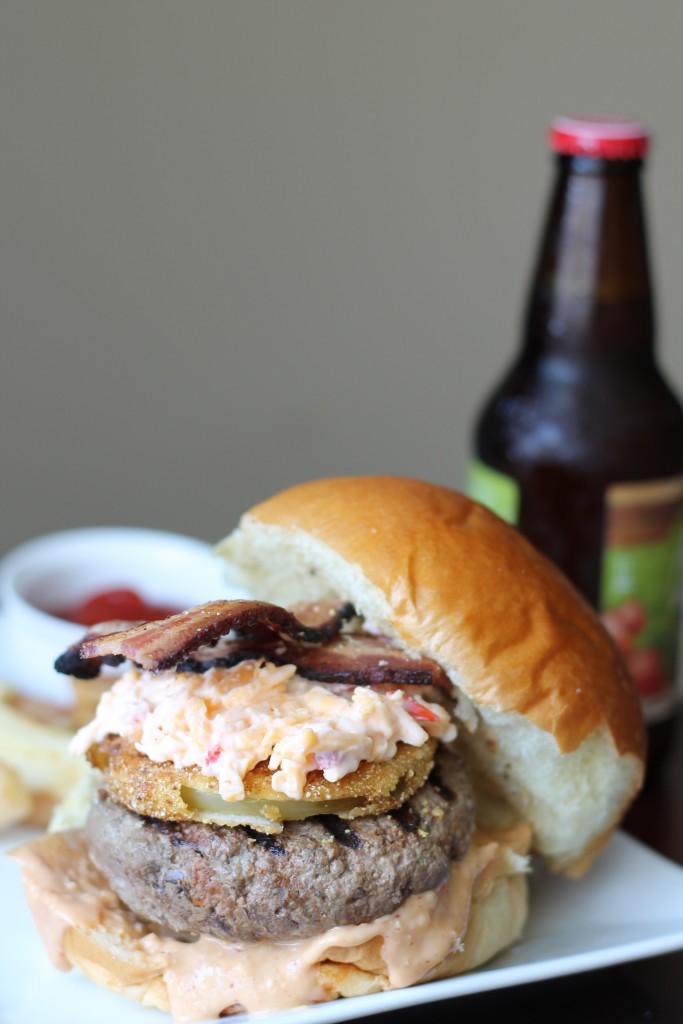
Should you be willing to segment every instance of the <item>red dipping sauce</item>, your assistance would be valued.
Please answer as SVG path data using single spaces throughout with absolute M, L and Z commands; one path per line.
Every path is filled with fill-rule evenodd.
M 155 605 L 148 603 L 134 589 L 118 588 L 96 593 L 77 604 L 63 608 L 52 609 L 51 613 L 64 620 L 86 626 L 90 626 L 110 620 L 150 620 L 163 619 L 183 609 Z

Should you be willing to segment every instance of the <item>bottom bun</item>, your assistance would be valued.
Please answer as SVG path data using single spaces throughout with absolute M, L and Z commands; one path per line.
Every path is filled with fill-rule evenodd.
M 480 966 L 508 947 L 520 937 L 527 917 L 528 907 L 528 886 L 524 875 L 515 875 L 496 879 L 486 892 L 474 898 L 466 931 L 457 950 L 451 953 L 419 980 L 416 984 L 452 977 Z M 320 980 L 330 991 L 330 999 L 368 994 L 393 988 L 385 971 L 374 972 L 357 964 L 326 961 L 319 965 Z
M 141 963 L 138 949 L 122 937 L 99 927 L 86 932 L 76 928 L 70 929 L 65 942 L 65 953 L 70 963 L 97 985 L 126 998 L 169 1012 L 172 1005 L 164 975 L 167 960 L 163 956 Z M 459 948 L 449 955 L 419 980 L 416 984 L 455 976 L 485 963 L 519 938 L 526 920 L 528 903 L 526 878 L 519 875 L 496 880 L 485 895 L 475 898 L 466 931 Z M 325 995 L 319 1001 L 377 993 L 393 988 L 379 955 L 370 950 L 336 951 L 335 958 L 315 965 L 316 983 Z M 244 1012 L 243 1004 L 237 1003 L 220 1008 L 220 1015 Z M 350 952 L 356 962 L 341 962 L 343 955 Z
M 481 965 L 519 938 L 528 913 L 524 850 L 529 832 L 522 825 L 504 837 L 479 836 L 464 860 L 454 865 L 449 880 L 439 890 L 410 897 L 393 915 L 368 924 L 337 928 L 300 943 L 258 943 L 236 947 L 205 936 L 192 943 L 157 935 L 128 911 L 106 887 L 106 883 L 89 859 L 81 830 L 46 835 L 12 853 L 22 867 L 28 898 L 53 961 L 63 968 L 76 967 L 94 983 L 117 994 L 172 1013 L 178 1019 L 201 1020 L 233 1012 L 275 1010 L 380 991 L 452 976 Z M 81 907 L 74 898 L 74 886 L 85 894 Z M 211 992 L 201 982 L 211 970 Z

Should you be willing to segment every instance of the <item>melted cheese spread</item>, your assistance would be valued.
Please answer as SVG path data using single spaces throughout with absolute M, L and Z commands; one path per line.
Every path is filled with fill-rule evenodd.
M 450 742 L 457 732 L 446 709 L 415 696 L 406 698 L 400 689 L 388 692 L 365 686 L 325 685 L 299 677 L 294 666 L 281 666 L 249 660 L 227 670 L 215 668 L 201 674 L 128 670 L 101 698 L 94 720 L 76 734 L 70 749 L 81 754 L 111 733 L 125 738 L 154 763 L 171 762 L 178 768 L 195 766 L 217 781 L 221 798 L 232 801 L 245 799 L 244 776 L 260 762 L 266 762 L 273 773 L 271 787 L 291 799 L 302 799 L 307 774 L 318 768 L 331 783 L 356 770 L 361 761 L 387 761 L 394 757 L 399 743 L 420 747 L 430 736 Z

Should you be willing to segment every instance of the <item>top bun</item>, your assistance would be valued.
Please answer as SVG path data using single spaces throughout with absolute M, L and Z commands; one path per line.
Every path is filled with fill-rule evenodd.
M 320 480 L 293 487 L 252 508 L 216 550 L 226 561 L 228 579 L 250 589 L 257 597 L 287 605 L 334 596 L 353 605 L 377 629 L 408 650 L 429 656 L 448 672 L 458 696 L 456 715 L 465 723 L 459 734 L 477 768 L 533 826 L 535 848 L 556 870 L 579 875 L 610 836 L 642 782 L 645 748 L 645 732 L 637 693 L 618 652 L 594 612 L 559 571 L 511 527 L 479 505 L 451 490 L 406 478 L 360 477 Z

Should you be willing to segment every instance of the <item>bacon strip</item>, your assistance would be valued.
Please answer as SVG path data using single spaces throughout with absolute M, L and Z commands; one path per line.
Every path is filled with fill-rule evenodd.
M 297 607 L 297 614 L 274 605 L 255 601 L 215 601 L 165 619 L 142 624 L 121 622 L 102 623 L 92 629 L 85 638 L 67 649 L 55 662 L 56 670 L 84 679 L 97 677 L 103 665 L 116 665 L 127 659 L 148 670 L 160 671 L 174 666 L 182 672 L 202 672 L 214 667 L 229 668 L 245 660 L 267 660 L 279 665 L 294 664 L 300 675 L 316 681 L 357 685 L 436 687 L 449 694 L 452 687 L 446 673 L 435 663 L 426 658 L 412 656 L 391 645 L 387 638 L 364 633 L 339 635 L 342 624 L 356 614 L 351 605 L 329 608 L 317 606 Z M 245 634 L 234 638 L 234 632 Z
M 331 683 L 349 683 L 357 685 L 436 686 L 449 694 L 451 690 L 451 684 L 445 672 L 434 662 L 426 658 L 414 657 L 390 645 L 386 638 L 367 634 L 343 634 L 322 645 L 297 643 L 284 638 L 274 638 L 255 643 L 253 638 L 223 641 L 217 647 L 201 649 L 178 665 L 178 671 L 201 672 L 214 667 L 229 668 L 244 660 L 265 659 L 279 665 L 294 664 L 299 675 L 309 679 Z
M 343 623 L 355 615 L 355 610 L 348 604 L 334 610 L 316 625 L 306 625 L 288 610 L 265 602 L 244 600 L 230 601 L 223 600 L 210 602 L 162 620 L 149 622 L 133 628 L 107 635 L 88 638 L 79 645 L 79 657 L 84 660 L 114 656 L 128 659 L 147 670 L 158 671 L 170 668 L 200 647 L 218 640 L 232 631 L 244 632 L 260 638 L 286 636 L 296 641 L 312 644 L 321 644 L 338 634 Z
M 81 638 L 65 650 L 54 662 L 54 667 L 57 672 L 81 679 L 92 679 L 97 677 L 104 665 L 115 666 L 126 660 L 122 655 L 109 655 L 84 659 L 81 655 L 80 648 L 84 640 Z M 100 623 L 90 628 L 85 635 L 86 639 L 107 634 L 129 630 L 141 624 L 139 620 L 113 620 Z

